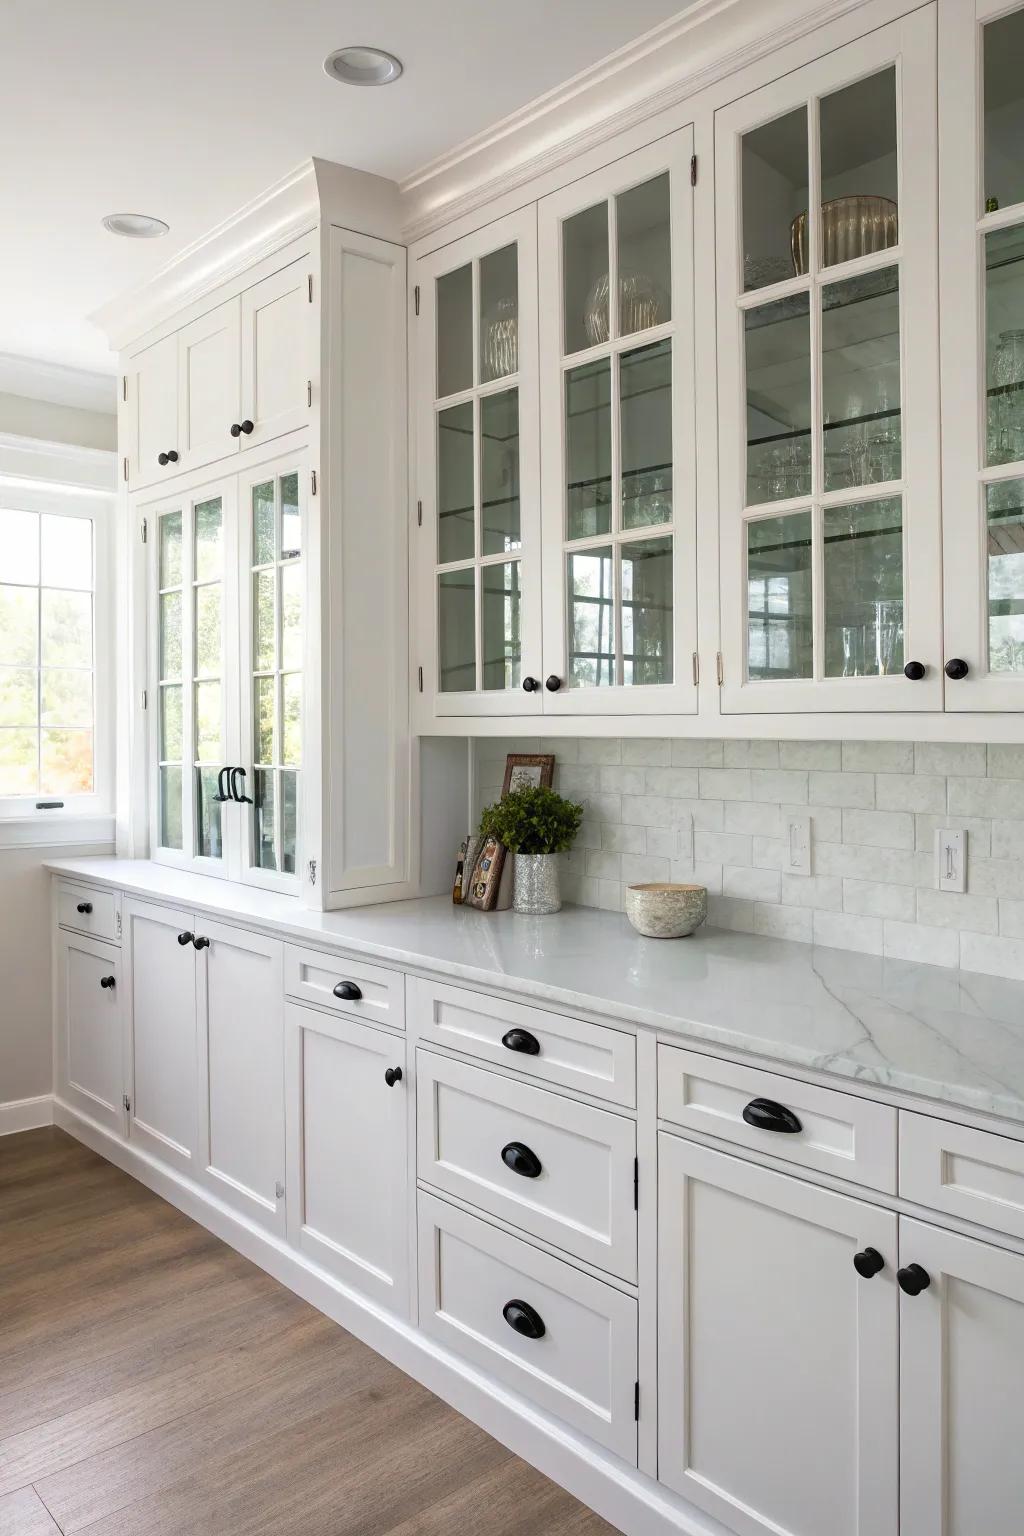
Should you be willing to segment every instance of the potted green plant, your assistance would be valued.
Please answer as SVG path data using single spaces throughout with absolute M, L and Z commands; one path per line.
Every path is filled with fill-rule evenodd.
M 480 834 L 493 836 L 515 855 L 513 907 L 518 913 L 545 914 L 557 912 L 561 906 L 559 883 L 559 854 L 569 849 L 582 821 L 583 807 L 564 798 L 551 789 L 543 786 L 528 786 L 512 791 L 483 811 Z

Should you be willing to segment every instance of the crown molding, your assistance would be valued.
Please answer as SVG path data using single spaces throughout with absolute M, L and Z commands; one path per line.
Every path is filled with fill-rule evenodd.
M 88 371 L 48 361 L 0 353 L 0 392 L 46 403 L 112 415 L 116 414 L 116 382 L 112 374 Z
M 829 21 L 863 7 L 870 0 L 696 0 L 696 4 L 403 179 L 400 185 L 404 209 L 404 237 L 409 245 L 463 216 L 675 106 Z
M 112 451 L 10 434 L 0 433 L 0 483 L 10 488 L 19 486 L 45 492 L 64 493 L 69 491 L 112 499 L 116 496 L 116 456 Z

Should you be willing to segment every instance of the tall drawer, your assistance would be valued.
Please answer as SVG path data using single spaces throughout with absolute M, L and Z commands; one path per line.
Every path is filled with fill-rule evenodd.
M 637 1448 L 634 1394 L 637 1371 L 637 1305 L 636 1300 L 462 1211 L 420 1191 L 418 1198 L 419 1250 L 419 1321 L 424 1331 L 537 1404 L 636 1466 Z
M 121 897 L 119 892 L 59 880 L 57 892 L 57 918 L 60 927 L 88 934 L 111 943 L 120 944 L 122 934 Z
M 896 1110 L 888 1106 L 663 1044 L 658 1045 L 658 1114 L 662 1120 L 791 1162 L 889 1193 L 896 1193 Z
M 634 1108 L 636 1101 L 635 1039 L 634 1035 L 544 1010 L 428 980 L 410 978 L 409 997 L 421 1038 L 516 1070 L 537 1080 L 574 1089 L 617 1104 Z
M 1024 1240 L 1024 1142 L 910 1112 L 901 1112 L 899 1135 L 899 1192 L 904 1198 Z
M 286 994 L 299 1000 L 314 1003 L 354 1017 L 398 1028 L 405 1027 L 404 973 L 376 965 L 288 944 L 285 948 L 284 970 Z
M 417 1057 L 417 1177 L 607 1271 L 634 1282 L 637 1274 L 637 1225 L 634 1198 L 635 1123 L 619 1115 L 583 1104 L 422 1049 Z

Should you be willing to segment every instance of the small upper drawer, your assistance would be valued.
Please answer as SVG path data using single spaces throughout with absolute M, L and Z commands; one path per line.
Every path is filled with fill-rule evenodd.
M 285 951 L 285 991 L 290 996 L 395 1028 L 405 1028 L 404 974 L 380 966 L 286 944 Z
M 935 1210 L 1024 1239 L 1024 1142 L 910 1112 L 901 1112 L 899 1138 L 899 1192 L 903 1197 Z
M 410 1002 L 422 1038 L 519 1071 L 538 1080 L 578 1090 L 614 1103 L 634 1107 L 636 1102 L 635 1040 L 634 1035 L 544 1010 L 428 980 L 409 979 Z
M 659 1043 L 658 1052 L 658 1114 L 663 1120 L 889 1193 L 896 1193 L 896 1111 L 888 1106 Z
M 58 924 L 62 927 L 82 932 L 120 945 L 122 933 L 121 897 L 119 892 L 59 880 L 58 884 L 57 901 Z

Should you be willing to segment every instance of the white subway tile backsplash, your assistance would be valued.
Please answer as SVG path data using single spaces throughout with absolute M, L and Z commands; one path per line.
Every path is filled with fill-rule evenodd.
M 644 770 L 644 785 L 638 790 L 629 792 L 635 793 L 676 798 L 697 798 L 699 794 L 698 770 L 694 768 L 687 769 L 677 768 L 651 768 Z
M 996 819 L 987 824 L 990 828 L 990 847 L 986 849 L 978 849 L 973 833 L 969 839 L 969 859 L 972 852 L 983 853 L 990 852 L 992 857 L 1000 859 L 1024 859 L 1024 821 Z
M 960 934 L 945 928 L 932 928 L 919 923 L 886 920 L 884 924 L 883 952 L 886 957 L 956 968 L 960 962 Z
M 752 768 L 767 769 L 779 767 L 780 749 L 778 742 L 754 740 L 728 740 L 723 743 L 723 763 L 726 768 Z
M 843 843 L 877 847 L 913 850 L 915 846 L 915 828 L 913 816 L 909 812 L 897 811 L 870 811 L 853 809 L 843 811 Z
M 874 774 L 812 771 L 809 776 L 809 800 L 812 805 L 824 805 L 843 808 L 873 808 L 875 804 L 875 779 Z
M 946 809 L 946 779 L 936 776 L 895 773 L 879 773 L 876 780 L 876 804 L 879 809 L 905 810 L 917 813 L 944 813 Z
M 689 824 L 666 828 L 648 827 L 644 829 L 645 845 L 643 850 L 646 854 L 666 857 L 670 859 L 680 859 L 692 856 L 692 833 Z
M 974 815 L 995 818 L 1015 819 L 1024 815 L 1024 785 L 1018 780 L 950 777 L 947 784 L 948 810 L 952 814 Z
M 913 923 L 916 919 L 916 901 L 917 893 L 913 887 L 888 884 L 882 882 L 851 879 L 845 879 L 843 883 L 843 906 L 845 911 L 858 915 L 873 916 Z
M 837 742 L 797 741 L 782 741 L 780 745 L 780 766 L 785 769 L 830 770 L 837 770 L 841 768 L 841 744 Z
M 908 742 L 853 742 L 842 742 L 841 764 L 843 771 L 866 771 L 878 773 L 912 774 L 914 770 L 914 745 Z
M 599 767 L 599 787 L 602 792 L 617 793 L 625 795 L 643 795 L 645 791 L 645 775 L 648 770 L 638 767 L 624 767 L 620 765 Z
M 813 938 L 813 912 L 809 909 L 797 908 L 769 903 L 754 902 L 754 932 L 761 935 L 800 942 L 811 943 Z
M 622 758 L 622 744 L 620 739 L 612 738 L 578 738 L 578 761 L 584 764 L 611 765 L 620 763 Z
M 587 876 L 609 881 L 621 881 L 621 863 L 622 855 L 606 850 L 588 850 L 587 854 L 586 869 Z
M 781 871 L 788 870 L 791 858 L 790 845 L 788 839 L 768 837 L 761 837 L 754 835 L 752 845 L 752 863 L 754 867 Z
M 1024 746 L 1007 744 L 989 744 L 988 751 L 987 772 L 990 777 L 1024 779 Z
M 995 933 L 999 931 L 998 905 L 995 897 L 985 895 L 956 893 L 922 888 L 917 891 L 917 918 L 920 923 L 940 927 L 979 932 Z
M 1020 899 L 1024 899 L 1024 863 L 1018 860 L 968 857 L 968 890 L 975 894 Z
M 655 856 L 643 854 L 622 855 L 621 864 L 621 878 L 625 884 L 656 882 L 668 882 L 671 877 L 671 859 L 667 856 Z
M 816 846 L 813 853 L 813 867 L 817 873 L 914 886 L 918 883 L 917 855 L 910 851 L 888 849 L 857 845 L 823 843 Z
M 602 828 L 602 841 L 600 846 L 612 852 L 621 853 L 638 853 L 644 851 L 645 830 L 642 826 L 611 823 L 603 823 Z
M 737 931 L 752 933 L 754 929 L 754 905 L 752 901 L 720 895 L 709 895 L 708 904 L 708 920 L 712 925 Z
M 750 769 L 708 769 L 700 768 L 699 773 L 699 794 L 701 798 L 728 800 L 751 800 L 751 791 Z
M 930 853 L 934 852 L 935 832 L 947 829 L 958 829 L 967 831 L 967 857 L 969 874 L 971 859 L 975 857 L 989 857 L 992 853 L 996 826 L 1010 827 L 1014 823 L 995 823 L 983 818 L 967 818 L 944 813 L 932 815 L 919 814 L 915 817 L 916 833 L 916 845 L 918 850 Z M 1024 856 L 1024 842 L 1021 843 L 1021 855 Z M 1011 857 L 1010 853 L 999 857 Z M 1020 826 L 1024 833 L 1024 824 Z
M 671 743 L 667 740 L 655 738 L 639 738 L 635 739 L 625 738 L 622 742 L 622 764 L 628 766 L 655 767 L 668 767 L 671 762 Z
M 984 776 L 987 771 L 987 748 L 981 744 L 959 743 L 916 743 L 915 748 L 915 772 L 927 775 L 955 776 Z
M 960 937 L 960 964 L 963 969 L 1016 980 L 1024 980 L 1024 940 L 963 932 Z
M 806 804 L 808 796 L 808 774 L 804 771 L 759 769 L 751 769 L 751 796 L 754 802 L 785 802 L 795 804 Z
M 883 920 L 879 918 L 816 910 L 813 915 L 813 937 L 815 943 L 879 955 L 883 954 Z
M 781 885 L 781 900 L 783 905 L 824 910 L 842 911 L 843 903 L 843 881 L 839 878 L 817 875 L 808 877 L 783 873 Z
M 724 745 L 721 740 L 692 739 L 671 742 L 671 762 L 674 767 L 714 767 L 723 765 Z
M 690 814 L 688 801 L 663 796 L 622 796 L 619 816 L 624 823 L 658 827 L 677 826 L 683 823 Z
M 759 902 L 779 902 L 781 891 L 781 876 L 779 872 L 768 869 L 735 867 L 726 865 L 723 869 L 723 893 L 728 896 L 750 899 Z
M 694 831 L 694 856 L 696 861 L 717 862 L 739 866 L 749 866 L 752 861 L 752 840 L 750 836 L 736 834 L 714 833 Z
M 998 903 L 999 925 L 1000 934 L 1006 937 L 1024 939 L 1024 901 L 1009 899 L 1000 899 Z

